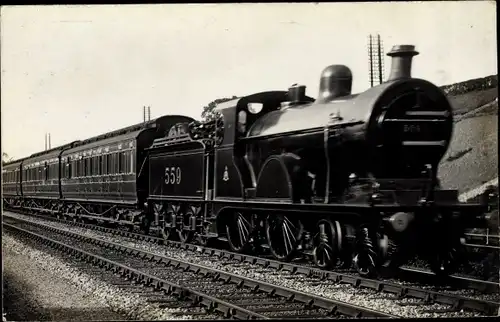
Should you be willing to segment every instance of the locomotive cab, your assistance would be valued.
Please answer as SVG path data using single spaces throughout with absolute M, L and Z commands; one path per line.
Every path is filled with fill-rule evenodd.
M 271 91 L 251 95 L 237 99 L 218 105 L 215 111 L 222 115 L 224 125 L 223 134 L 220 144 L 216 147 L 215 158 L 216 167 L 214 180 L 215 184 L 215 198 L 239 198 L 246 199 L 255 197 L 255 189 L 257 185 L 257 177 L 259 174 L 260 157 L 258 156 L 260 151 L 248 143 L 247 138 L 251 128 L 265 115 L 281 108 L 282 103 L 290 101 L 289 96 L 287 91 Z M 313 98 L 305 98 L 311 101 Z

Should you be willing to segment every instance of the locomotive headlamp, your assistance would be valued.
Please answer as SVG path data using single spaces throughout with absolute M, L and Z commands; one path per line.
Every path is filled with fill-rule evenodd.
M 407 229 L 414 217 L 412 213 L 398 212 L 388 218 L 387 220 L 391 225 L 396 232 L 402 232 Z

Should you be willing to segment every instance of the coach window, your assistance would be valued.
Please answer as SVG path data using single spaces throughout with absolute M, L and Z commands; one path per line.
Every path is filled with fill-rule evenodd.
M 108 155 L 106 154 L 107 155 L 103 155 L 103 175 L 106 175 L 108 172 Z
M 111 175 L 112 175 L 116 174 L 117 164 L 117 162 L 116 153 L 110 153 L 110 169 L 109 171 Z
M 109 154 L 105 154 L 103 157 L 103 161 L 102 165 L 103 165 L 102 173 L 106 175 L 109 174 Z
M 45 162 L 44 167 L 44 172 L 45 176 L 44 180 L 48 180 L 49 178 L 49 167 L 47 163 L 48 162 Z
M 130 157 L 131 163 L 131 173 L 135 173 L 135 165 L 133 164 L 135 164 L 134 160 L 135 162 L 135 157 L 136 153 L 135 149 L 132 149 L 131 152 L 131 159 Z
M 54 163 L 52 166 L 53 171 L 52 172 L 52 179 L 57 179 L 58 177 L 58 172 L 59 174 L 58 167 L 58 163 Z
M 72 160 L 73 166 L 73 174 L 72 176 L 76 178 L 77 176 L 78 178 L 78 160 L 74 160 L 73 162 Z M 75 155 L 75 159 L 77 158 Z
M 116 171 L 117 174 L 121 174 L 123 170 L 123 165 L 122 154 L 121 152 L 117 152 L 115 157 L 116 159 L 117 166 Z
M 97 156 L 94 157 L 95 161 L 95 165 L 94 167 L 95 175 L 98 176 L 100 175 L 100 156 L 95 155 Z
M 123 165 L 123 173 L 129 173 L 129 164 L 128 151 L 124 151 L 123 153 L 122 151 Z
M 94 171 L 93 162 L 93 157 L 89 157 L 87 160 L 88 166 L 88 177 L 93 176 L 93 169 Z
M 111 153 L 110 152 L 107 156 L 107 173 L 108 175 L 112 175 L 114 173 L 113 168 L 113 154 Z
M 67 157 L 66 162 L 66 166 L 65 168 L 66 172 L 65 172 L 67 180 L 68 179 L 70 179 L 72 174 L 71 172 L 72 170 L 71 164 L 70 157 Z
M 94 155 L 92 158 L 92 176 L 96 176 L 98 175 L 98 171 L 99 171 L 97 162 L 98 160 L 97 156 Z
M 90 169 L 89 164 L 90 166 L 90 157 L 89 159 L 88 157 L 84 159 L 84 177 L 90 176 L 89 175 Z
M 103 175 L 103 157 L 104 156 L 100 155 L 98 157 L 98 175 Z
M 109 153 L 107 156 L 107 173 L 108 175 L 112 175 L 113 173 L 113 157 L 112 153 Z

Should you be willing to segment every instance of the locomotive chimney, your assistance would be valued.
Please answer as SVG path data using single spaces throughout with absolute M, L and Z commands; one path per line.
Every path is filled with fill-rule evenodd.
M 325 68 L 322 73 L 320 83 L 319 95 L 315 103 L 325 103 L 339 97 L 346 96 L 351 94 L 352 84 L 352 75 L 351 71 L 347 66 L 343 65 L 332 65 Z
M 406 78 L 411 78 L 411 74 L 412 60 L 413 56 L 419 55 L 419 52 L 415 51 L 415 46 L 411 45 L 397 45 L 392 47 L 392 51 L 387 54 L 388 56 L 392 57 L 390 76 L 389 75 L 388 81 L 391 81 Z

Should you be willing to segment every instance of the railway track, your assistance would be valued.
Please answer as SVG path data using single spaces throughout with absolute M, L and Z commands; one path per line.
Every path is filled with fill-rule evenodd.
M 409 286 L 408 284 L 401 284 L 390 281 L 372 280 L 345 273 L 331 272 L 292 263 L 285 263 L 263 258 L 237 254 L 223 250 L 193 245 L 189 245 L 172 242 L 165 242 L 167 248 L 184 252 L 191 252 L 197 256 L 207 258 L 213 262 L 220 262 L 218 266 L 230 265 L 257 266 L 268 272 L 282 272 L 304 279 L 309 279 L 314 283 L 324 283 L 333 287 L 344 286 L 353 287 L 359 290 L 365 290 L 381 294 L 383 293 L 393 295 L 397 298 L 404 298 L 418 300 L 425 304 L 435 303 L 447 306 L 449 311 L 472 310 L 488 315 L 497 314 L 499 303 L 482 298 L 466 296 L 461 292 L 452 292 L 448 288 L 447 292 L 436 291 L 436 287 Z M 80 223 L 72 223 L 73 225 L 100 231 L 106 234 L 117 235 L 136 241 L 141 240 L 147 242 L 144 244 L 157 243 L 164 243 L 162 239 L 130 232 Z M 487 292 L 494 289 L 498 290 L 498 283 L 484 283 L 480 281 L 474 281 L 474 288 Z M 405 269 L 406 275 L 426 275 L 429 282 L 436 282 L 431 274 L 424 274 L 415 270 Z M 461 278 L 454 278 L 461 287 L 471 286 L 472 280 Z M 68 224 L 67 220 L 62 223 Z
M 29 214 L 29 216 L 68 225 L 94 230 L 113 235 L 116 235 L 128 238 L 132 240 L 145 241 L 165 246 L 176 249 L 182 249 L 187 251 L 200 252 L 203 254 L 212 254 L 217 257 L 231 259 L 238 261 L 252 263 L 266 267 L 282 269 L 292 272 L 297 272 L 310 276 L 327 276 L 332 280 L 340 280 L 353 285 L 362 284 L 372 284 L 374 289 L 379 281 L 360 277 L 353 271 L 344 270 L 335 272 L 322 270 L 313 266 L 305 265 L 299 262 L 291 263 L 278 261 L 266 256 L 259 257 L 231 252 L 222 247 L 213 248 L 194 244 L 187 244 L 174 241 L 166 241 L 162 238 L 121 229 L 110 228 L 81 222 L 76 220 L 72 221 L 34 214 Z M 481 280 L 476 278 L 453 275 L 446 278 L 438 277 L 433 273 L 427 270 L 411 267 L 401 267 L 395 277 L 403 281 L 415 284 L 416 283 L 425 285 L 447 287 L 451 289 L 470 289 L 478 291 L 482 293 L 491 293 L 496 294 L 500 293 L 500 283 Z
M 377 317 L 396 318 L 393 315 L 339 301 L 328 299 L 256 280 L 251 279 L 170 257 L 158 255 L 134 248 L 41 224 L 11 218 L 2 226 L 8 231 L 54 248 L 104 269 L 109 270 L 168 295 L 175 296 L 177 300 L 187 300 L 193 303 L 221 313 L 227 318 L 248 319 L 291 318 L 322 318 L 335 316 L 348 317 Z M 166 300 L 161 297 L 151 302 Z

